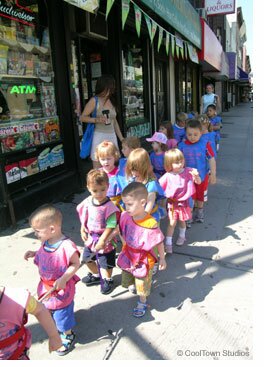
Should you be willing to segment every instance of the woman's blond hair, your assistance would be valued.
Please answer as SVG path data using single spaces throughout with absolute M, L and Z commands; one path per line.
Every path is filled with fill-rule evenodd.
M 178 163 L 183 161 L 185 165 L 185 161 L 183 153 L 179 150 L 179 149 L 175 148 L 176 149 L 171 149 L 165 152 L 164 159 L 164 167 L 166 171 L 167 172 L 168 172 L 172 171 L 173 167 L 172 166 L 173 163 Z
M 120 154 L 118 149 L 115 145 L 115 144 L 110 141 L 104 140 L 103 142 L 99 144 L 96 148 L 95 155 L 96 160 L 99 160 L 99 158 L 104 158 L 108 156 L 111 156 L 115 158 L 115 163 L 119 162 Z
M 127 178 L 132 176 L 132 171 L 136 171 L 139 172 L 139 173 L 142 178 L 144 182 L 149 180 L 150 179 L 155 177 L 153 172 L 153 168 L 150 159 L 148 152 L 145 149 L 141 148 L 137 148 L 130 153 L 128 159 L 127 158 L 126 170 L 126 174 Z

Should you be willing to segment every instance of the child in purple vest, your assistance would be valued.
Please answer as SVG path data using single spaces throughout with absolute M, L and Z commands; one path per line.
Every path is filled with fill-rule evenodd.
M 216 164 L 213 150 L 209 142 L 203 139 L 201 139 L 202 135 L 202 127 L 200 122 L 195 119 L 191 119 L 188 123 L 186 127 L 186 137 L 187 139 L 179 144 L 178 148 L 183 152 L 186 166 L 192 168 L 196 168 L 198 171 L 202 182 L 199 184 L 195 184 L 196 192 L 193 196 L 193 198 L 195 201 L 194 205 L 193 220 L 195 220 L 202 223 L 204 220 L 204 213 L 203 209 L 204 203 L 204 194 L 207 189 L 208 184 L 209 180 L 211 184 L 216 184 Z M 210 179 L 208 172 L 208 162 L 210 169 Z
M 158 180 L 165 172 L 164 165 L 164 154 L 167 149 L 168 151 L 167 140 L 168 140 L 165 134 L 164 134 L 160 132 L 155 132 L 153 136 L 151 138 L 147 138 L 146 141 L 151 142 L 153 150 L 150 154 L 150 158 L 154 173 Z
M 101 294 L 109 294 L 113 289 L 113 284 L 112 273 L 115 266 L 116 244 L 117 238 L 108 239 L 113 233 L 117 226 L 119 217 L 119 210 L 110 199 L 107 195 L 109 187 L 109 179 L 106 172 L 101 169 L 93 169 L 87 175 L 87 188 L 92 195 L 85 199 L 77 206 L 77 210 L 81 224 L 81 237 L 85 244 L 82 261 L 87 264 L 89 271 L 88 275 L 81 280 L 88 286 L 101 283 Z
M 173 131 L 172 123 L 169 121 L 164 121 L 160 123 L 159 128 L 159 132 L 163 133 L 167 137 L 167 141 L 166 146 L 167 144 L 168 149 L 172 149 L 177 147 L 177 140 L 174 138 Z
M 40 280 L 37 291 L 39 299 L 44 296 L 48 297 L 43 302 L 46 307 L 51 313 L 61 337 L 63 346 L 56 351 L 58 355 L 62 356 L 68 353 L 72 350 L 75 338 L 75 335 L 72 329 L 75 325 L 74 308 L 75 284 L 81 279 L 75 274 L 80 265 L 79 256 L 79 251 L 74 243 L 62 233 L 62 214 L 58 209 L 51 205 L 45 204 L 33 212 L 30 217 L 29 222 L 37 237 L 41 242 L 41 246 L 38 251 L 27 251 L 24 256 L 25 261 L 34 256 L 34 262 L 38 267 L 40 276 Z

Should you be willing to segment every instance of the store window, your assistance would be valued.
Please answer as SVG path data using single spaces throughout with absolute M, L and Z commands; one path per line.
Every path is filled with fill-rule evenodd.
M 143 54 L 144 50 L 143 50 L 141 41 L 136 39 L 123 45 L 122 53 L 123 67 L 123 105 L 124 117 L 126 136 L 132 136 L 143 137 L 151 134 L 151 127 L 147 105 L 146 96 L 146 91 L 144 88 L 144 81 L 146 77 L 145 72 L 145 68 L 143 62 L 144 59 Z
M 11 184 L 16 181 L 24 180 L 31 176 L 63 164 L 64 158 L 60 127 L 56 104 L 54 84 L 54 74 L 52 64 L 49 37 L 49 31 L 46 24 L 40 24 L 39 19 L 47 19 L 47 15 L 39 14 L 38 1 L 1 1 L 0 16 L 0 152 L 5 171 L 7 184 Z

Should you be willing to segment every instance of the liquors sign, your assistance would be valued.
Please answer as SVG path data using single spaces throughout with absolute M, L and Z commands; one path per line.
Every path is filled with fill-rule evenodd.
M 205 8 L 208 16 L 214 15 L 227 14 L 235 13 L 236 8 L 235 7 L 235 0 L 205 0 Z

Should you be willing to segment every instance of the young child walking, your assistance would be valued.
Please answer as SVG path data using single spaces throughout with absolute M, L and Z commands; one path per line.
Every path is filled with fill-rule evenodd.
M 28 290 L 23 289 L 0 286 L 0 356 L 0 360 L 28 360 L 30 356 L 28 356 L 31 344 L 31 333 L 29 329 L 24 326 L 27 322 L 28 318 L 28 314 L 33 314 L 47 333 L 49 340 L 49 352 L 55 351 L 61 347 L 62 343 L 55 324 L 49 312 L 43 304 L 39 302 L 32 296 Z
M 164 236 L 159 228 L 157 223 L 154 218 L 145 211 L 148 195 L 147 189 L 142 183 L 136 182 L 132 182 L 122 191 L 122 198 L 127 210 L 121 214 L 120 223 L 120 232 L 125 242 L 118 258 L 117 263 L 122 269 L 122 286 L 126 288 L 132 285 L 135 285 L 137 295 L 139 296 L 139 301 L 133 311 L 133 316 L 138 317 L 143 317 L 147 310 L 147 298 L 150 294 L 152 279 L 152 270 L 157 258 L 154 251 L 155 246 L 158 250 L 159 256 L 159 270 L 164 270 L 166 267 L 163 242 Z
M 207 115 L 212 126 L 212 130 L 215 131 L 215 138 L 216 146 L 216 150 L 219 151 L 219 146 L 221 137 L 220 134 L 220 130 L 222 127 L 222 121 L 221 117 L 217 115 L 217 112 L 216 105 L 212 104 L 207 107 Z
M 213 128 L 211 123 L 207 115 L 206 114 L 202 114 L 197 117 L 197 120 L 200 121 L 202 128 L 202 138 L 210 142 L 210 143 L 215 155 L 215 159 L 217 157 L 216 142 L 216 131 L 213 131 Z
M 216 163 L 213 150 L 209 142 L 201 138 L 202 136 L 202 127 L 200 122 L 195 119 L 191 119 L 188 123 L 186 127 L 186 137 L 187 139 L 179 144 L 178 147 L 183 153 L 185 160 L 186 166 L 192 168 L 196 168 L 198 171 L 202 181 L 199 185 L 195 183 L 196 192 L 193 196 L 194 202 L 193 221 L 195 221 L 203 223 L 204 219 L 204 194 L 207 189 L 208 183 L 212 184 L 216 184 Z M 208 172 L 208 163 L 210 170 L 210 179 Z
M 163 133 L 167 138 L 167 140 L 166 144 L 168 149 L 172 149 L 177 147 L 177 142 L 175 138 L 174 137 L 172 123 L 169 121 L 164 121 L 160 123 L 159 128 L 159 132 Z
M 158 180 L 168 199 L 168 213 L 169 223 L 167 227 L 165 246 L 166 253 L 173 253 L 172 242 L 172 238 L 178 221 L 179 223 L 179 234 L 176 245 L 182 246 L 186 240 L 185 234 L 186 232 L 186 221 L 192 217 L 191 209 L 189 205 L 189 199 L 195 192 L 195 188 L 194 183 L 199 184 L 201 183 L 201 179 L 196 169 L 185 167 L 185 162 L 183 154 L 179 149 L 171 149 L 165 153 L 165 158 L 164 162 L 166 173 Z
M 79 256 L 79 252 L 75 244 L 67 237 L 62 232 L 62 214 L 58 209 L 51 205 L 45 204 L 34 211 L 29 218 L 30 225 L 34 231 L 36 236 L 41 242 L 41 246 L 38 251 L 27 251 L 24 256 L 26 261 L 33 256 L 34 262 L 38 267 L 40 278 L 37 290 L 39 299 L 53 289 L 52 293 L 43 302 L 46 307 L 51 313 L 62 340 L 63 346 L 56 351 L 58 355 L 63 356 L 72 350 L 75 338 L 75 334 L 72 329 L 76 324 L 74 314 L 74 306 L 75 284 L 81 279 L 75 274 L 80 265 Z
M 109 179 L 109 184 L 108 188 L 107 195 L 112 202 L 116 205 L 118 209 L 122 211 L 121 195 L 122 187 L 126 186 L 125 176 L 120 175 L 118 165 L 120 154 L 118 148 L 110 141 L 105 140 L 96 147 L 95 157 L 100 163 L 102 167 L 101 168 L 107 175 Z
M 134 149 L 142 147 L 141 146 L 140 141 L 138 137 L 130 136 L 123 139 L 122 144 L 122 152 L 124 156 L 124 158 L 120 158 L 119 161 L 119 174 L 123 176 L 125 176 L 125 169 L 127 161 L 127 159 L 129 155 Z
M 155 132 L 153 136 L 151 138 L 147 138 L 146 141 L 151 142 L 153 150 L 150 154 L 150 159 L 153 169 L 153 171 L 157 178 L 158 179 L 165 173 L 164 164 L 164 154 L 165 152 L 168 148 L 167 143 L 167 139 L 166 135 L 160 132 Z
M 141 148 L 137 148 L 131 152 L 128 158 L 126 168 L 126 173 L 129 182 L 133 181 L 140 182 L 144 184 L 148 192 L 148 196 L 145 211 L 153 216 L 159 224 L 160 220 L 166 216 L 165 204 L 164 203 L 165 196 L 164 192 L 154 174 L 149 155 L 145 149 Z
M 106 173 L 102 170 L 93 169 L 87 175 L 87 188 L 91 195 L 86 198 L 77 206 L 77 210 L 81 224 L 81 237 L 85 244 L 82 261 L 87 264 L 89 271 L 88 275 L 81 280 L 88 286 L 101 283 L 101 294 L 109 294 L 113 289 L 113 284 L 112 273 L 115 266 L 116 244 L 116 240 L 114 237 L 110 242 L 109 238 L 117 226 L 119 217 L 119 210 L 107 196 L 109 185 L 109 179 Z
M 185 130 L 186 122 L 187 118 L 188 118 L 186 113 L 184 112 L 180 112 L 177 114 L 176 121 L 173 126 L 173 131 L 174 137 L 176 140 L 178 144 L 185 138 Z

